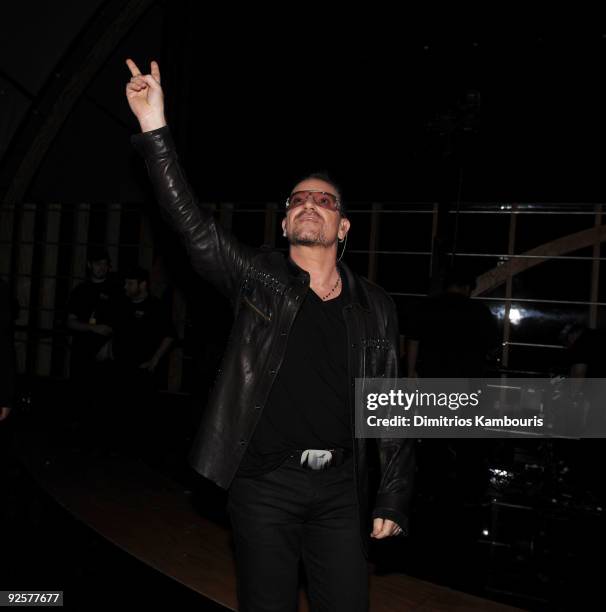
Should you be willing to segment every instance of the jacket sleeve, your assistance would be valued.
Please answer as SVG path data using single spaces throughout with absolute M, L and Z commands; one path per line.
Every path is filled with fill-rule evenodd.
M 377 440 L 381 477 L 372 517 L 392 520 L 402 528 L 402 535 L 407 535 L 414 477 L 416 467 L 415 454 L 415 438 L 381 438 Z M 395 362 L 394 367 L 390 368 L 389 376 L 397 377 L 399 368 L 399 337 L 397 313 L 393 300 L 389 299 L 389 305 L 386 324 L 386 333 L 395 352 L 392 356 Z
M 172 136 L 168 125 L 158 129 L 131 136 L 131 142 L 136 151 L 144 158 L 153 189 L 163 216 L 180 238 L 188 253 L 192 265 L 196 272 L 210 282 L 229 298 L 233 300 L 237 294 L 243 276 L 255 251 L 241 243 L 215 221 L 212 210 L 199 204 L 180 164 Z

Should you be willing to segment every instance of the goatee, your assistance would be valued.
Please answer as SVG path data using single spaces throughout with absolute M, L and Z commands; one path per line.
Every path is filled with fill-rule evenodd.
M 326 248 L 330 248 L 336 243 L 336 239 L 332 241 L 327 240 L 324 234 L 309 235 L 301 234 L 296 232 L 292 235 L 288 235 L 289 244 L 293 246 L 318 246 Z

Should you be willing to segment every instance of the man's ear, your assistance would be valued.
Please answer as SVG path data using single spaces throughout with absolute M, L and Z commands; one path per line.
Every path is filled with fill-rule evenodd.
M 345 236 L 348 232 L 350 228 L 350 222 L 347 218 L 343 218 L 340 222 L 339 227 L 339 235 L 340 239 L 344 239 Z

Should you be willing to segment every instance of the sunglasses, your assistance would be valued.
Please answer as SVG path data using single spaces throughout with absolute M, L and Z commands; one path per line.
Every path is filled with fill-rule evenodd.
M 305 204 L 310 197 L 315 205 L 330 210 L 335 211 L 340 209 L 340 201 L 334 194 L 322 191 L 306 190 L 292 193 L 286 201 L 286 209 L 292 209 Z

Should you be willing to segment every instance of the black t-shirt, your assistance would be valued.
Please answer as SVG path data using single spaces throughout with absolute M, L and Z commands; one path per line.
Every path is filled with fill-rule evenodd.
M 123 294 L 118 284 L 109 278 L 104 281 L 97 283 L 88 280 L 75 287 L 70 296 L 67 306 L 67 312 L 76 316 L 77 320 L 82 323 L 103 324 L 113 327 L 116 321 L 116 315 L 119 303 L 123 300 Z M 74 332 L 72 349 L 75 354 L 76 358 L 85 357 L 93 357 L 101 347 L 108 341 L 107 337 L 89 331 L 85 332 Z
M 480 302 L 456 293 L 446 293 L 426 299 L 420 304 L 409 325 L 407 337 L 420 341 L 418 373 L 425 377 L 459 377 L 470 378 L 481 377 L 484 371 L 487 352 L 498 345 L 498 338 L 496 321 L 486 306 Z
M 122 302 L 114 331 L 113 350 L 114 357 L 119 364 L 128 367 L 137 367 L 151 359 L 164 338 L 177 336 L 169 313 L 160 300 L 154 296 L 149 296 L 140 302 L 135 302 L 128 300 Z
M 345 323 L 342 310 L 347 301 L 348 292 L 344 273 L 341 280 L 344 284 L 340 296 L 325 302 L 310 289 L 303 302 L 291 329 L 285 356 L 256 429 L 238 471 L 237 476 L 255 476 L 272 470 L 279 466 L 290 452 L 296 449 L 352 448 L 352 435 L 348 396 L 347 343 Z
M 603 330 L 589 329 L 585 329 L 571 347 L 568 355 L 570 365 L 581 364 L 587 365 L 586 378 L 599 378 L 606 377 L 606 334 Z

